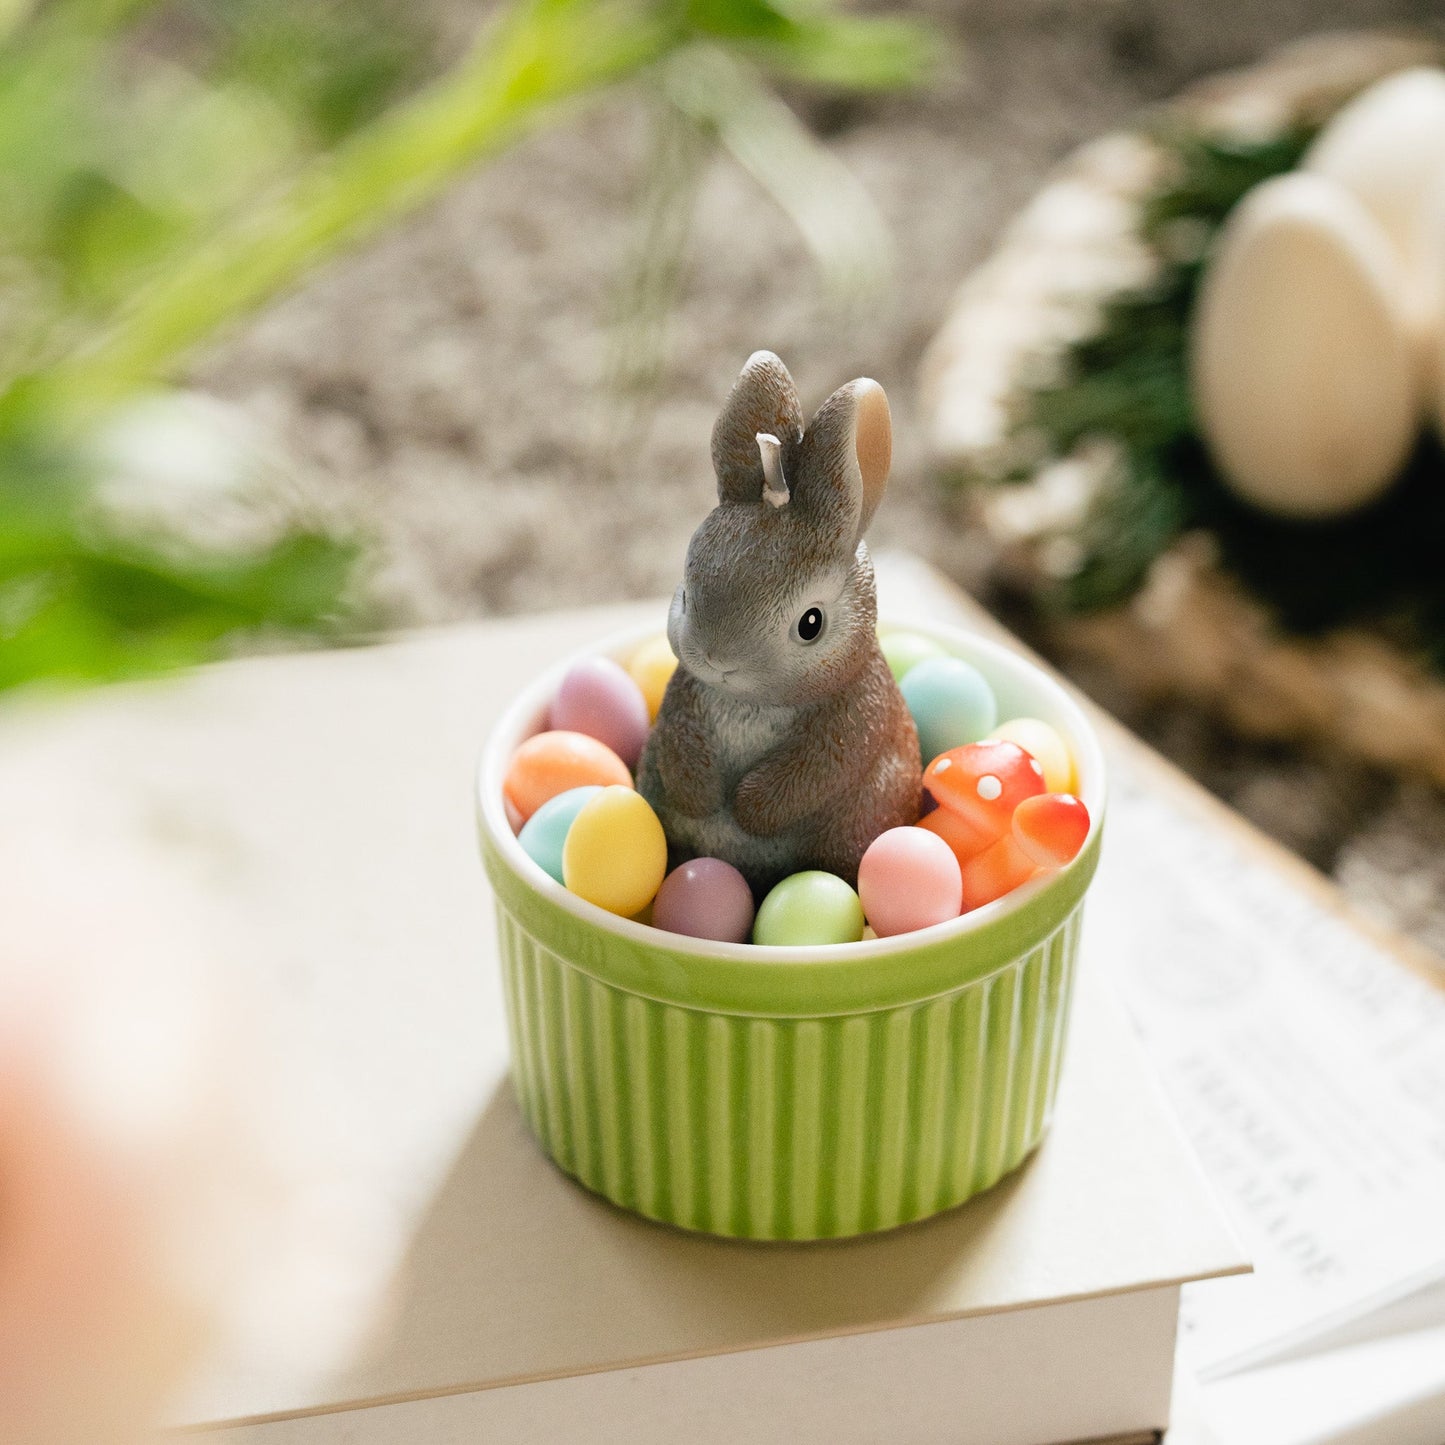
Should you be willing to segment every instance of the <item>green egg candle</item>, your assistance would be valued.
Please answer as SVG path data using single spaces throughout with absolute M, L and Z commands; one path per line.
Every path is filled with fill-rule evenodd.
M 856 942 L 862 939 L 865 922 L 863 907 L 857 893 L 842 879 L 833 874 L 817 870 L 809 870 L 786 877 L 770 891 L 759 908 L 753 930 L 753 943 L 768 946 L 804 946 Z
M 946 655 L 941 645 L 932 639 L 917 633 L 896 630 L 880 637 L 880 647 L 894 677 L 899 683 L 919 662 L 931 657 L 940 657 Z

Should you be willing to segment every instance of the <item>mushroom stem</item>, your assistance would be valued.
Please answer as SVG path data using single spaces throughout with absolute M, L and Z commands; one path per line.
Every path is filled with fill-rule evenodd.
M 1012 833 L 1006 833 L 988 848 L 965 864 L 962 869 L 964 911 L 970 911 L 995 900 L 1027 881 L 1039 870 L 1039 864 L 1031 858 Z

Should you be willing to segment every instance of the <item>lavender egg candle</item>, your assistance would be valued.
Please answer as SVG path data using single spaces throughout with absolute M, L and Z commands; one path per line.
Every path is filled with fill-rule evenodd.
M 653 903 L 653 926 L 673 933 L 731 943 L 747 942 L 754 921 L 754 905 L 751 891 L 741 872 L 723 860 L 704 857 L 683 863 L 666 878 Z
M 635 768 L 651 727 L 647 702 L 637 682 L 616 661 L 600 656 L 582 659 L 567 672 L 551 704 L 550 728 L 580 732 L 603 742 L 619 756 L 629 769 Z

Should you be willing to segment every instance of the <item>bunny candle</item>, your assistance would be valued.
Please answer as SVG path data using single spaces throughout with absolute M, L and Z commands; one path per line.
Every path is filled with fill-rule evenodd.
M 917 821 L 921 798 L 919 746 L 914 724 L 878 642 L 874 571 L 862 537 L 885 489 L 891 454 L 891 423 L 885 392 L 871 379 L 854 380 L 830 395 L 806 426 L 792 377 L 777 356 L 761 350 L 750 358 L 729 394 L 711 437 L 719 500 L 692 538 L 668 618 L 668 637 L 678 660 L 638 767 L 638 789 L 657 812 L 674 854 L 722 859 L 737 868 L 759 895 L 786 875 L 819 868 L 855 883 L 862 854 L 879 833 Z

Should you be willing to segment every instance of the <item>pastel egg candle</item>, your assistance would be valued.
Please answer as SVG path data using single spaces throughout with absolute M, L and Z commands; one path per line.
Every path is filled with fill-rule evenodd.
M 559 687 L 552 704 L 550 718 L 551 728 L 578 732 L 597 739 L 612 749 L 630 769 L 635 767 L 650 728 L 649 706 L 638 683 L 614 660 L 601 656 L 583 659 L 570 668 Z
M 751 890 L 740 872 L 725 861 L 714 858 L 699 858 L 683 863 L 666 877 L 654 901 L 652 920 L 654 926 L 669 932 L 693 937 L 733 943 L 747 942 L 752 930 L 755 910 Z
M 865 924 L 863 907 L 856 892 L 839 876 L 819 870 L 806 870 L 783 879 L 769 892 L 759 909 L 754 927 L 753 941 L 757 944 L 771 946 L 811 946 L 861 941 Z
M 629 787 L 608 786 L 586 802 L 572 822 L 563 847 L 563 876 L 568 890 L 610 912 L 630 918 L 640 913 L 653 901 L 666 873 L 667 845 L 662 825 L 647 801 Z
M 956 657 L 924 657 L 909 667 L 899 686 L 918 731 L 921 756 L 925 763 L 952 748 L 982 739 L 997 723 L 997 704 L 991 687 L 978 668 Z
M 655 720 L 660 710 L 666 688 L 677 666 L 677 660 L 665 635 L 658 635 L 638 647 L 627 661 L 626 669 L 644 696 L 650 720 Z
M 917 633 L 907 632 L 890 632 L 880 638 L 880 647 L 894 677 L 900 682 L 918 663 L 928 658 L 946 656 L 944 648 L 932 639 Z
M 962 882 L 960 866 L 950 846 L 934 833 L 918 827 L 901 827 L 881 833 L 864 854 L 859 867 L 859 894 L 867 921 L 878 937 L 887 937 L 931 926 L 959 916 L 962 905 Z
M 563 852 L 566 836 L 582 807 L 602 790 L 597 784 L 572 789 L 546 801 L 521 828 L 518 839 L 525 852 L 558 883 L 563 883 Z
M 632 777 L 626 765 L 609 746 L 586 734 L 567 730 L 548 730 L 528 738 L 516 749 L 503 780 L 504 800 L 524 823 L 549 799 L 574 788 L 587 785 L 632 787 Z
M 1040 719 L 1028 717 L 1018 717 L 999 724 L 989 735 L 989 740 L 1010 741 L 1019 745 L 1037 761 L 1042 771 L 1045 788 L 1051 792 L 1071 792 L 1075 786 L 1074 765 L 1069 749 L 1056 729 Z

